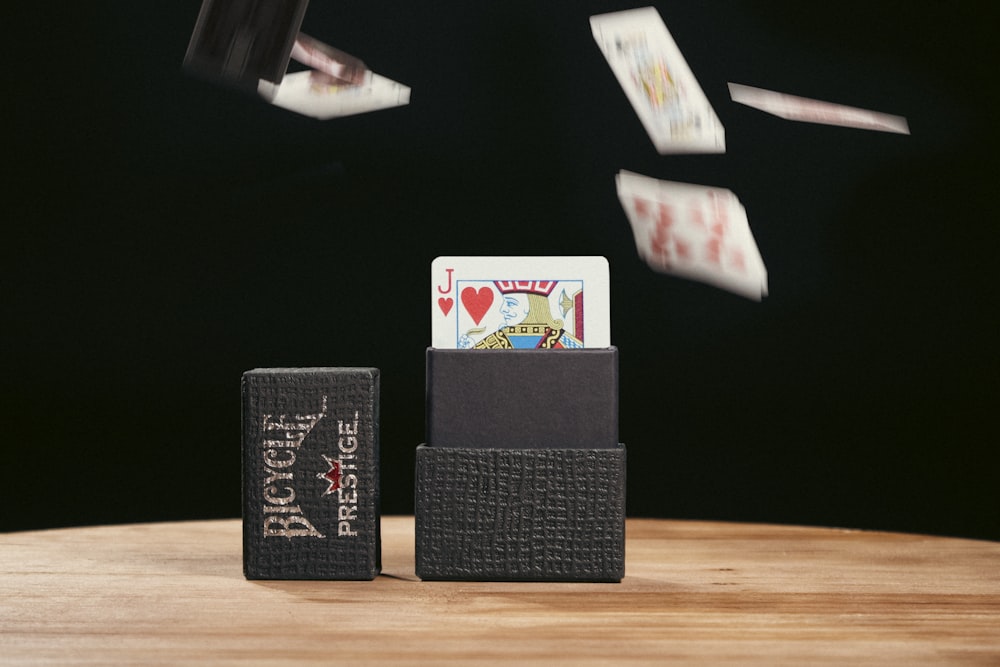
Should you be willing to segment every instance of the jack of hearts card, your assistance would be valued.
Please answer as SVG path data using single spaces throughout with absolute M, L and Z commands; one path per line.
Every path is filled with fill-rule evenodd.
M 599 256 L 569 257 L 477 257 L 437 257 L 431 265 L 431 299 L 432 347 L 444 349 L 560 349 L 601 348 L 610 346 L 609 272 L 607 260 Z

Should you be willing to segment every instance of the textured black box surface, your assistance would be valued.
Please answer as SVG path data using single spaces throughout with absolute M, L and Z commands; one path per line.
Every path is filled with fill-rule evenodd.
M 612 449 L 475 449 L 441 448 L 422 445 L 417 448 L 415 490 L 416 574 L 424 580 L 564 581 L 618 582 L 625 574 L 625 490 L 626 458 L 624 444 Z
M 194 74 L 255 92 L 260 78 L 277 84 L 282 80 L 287 69 L 293 44 L 297 37 L 309 0 L 204 0 L 185 57 L 185 67 Z
M 242 376 L 243 462 L 243 507 L 244 575 L 251 579 L 373 579 L 380 571 L 379 472 L 379 370 L 374 368 L 306 368 L 298 369 L 255 369 Z
M 611 348 L 576 350 L 457 350 L 428 348 L 426 358 L 426 443 L 434 447 L 489 448 L 541 448 L 586 449 L 618 447 L 618 350 Z

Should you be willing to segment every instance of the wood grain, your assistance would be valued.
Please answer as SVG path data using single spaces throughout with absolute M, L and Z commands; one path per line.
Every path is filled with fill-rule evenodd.
M 413 573 L 413 517 L 384 517 L 383 522 L 383 574 L 372 582 L 253 582 L 242 578 L 240 521 L 236 520 L 76 528 L 0 535 L 0 662 L 19 664 L 287 664 L 294 661 L 328 664 L 548 664 L 556 660 L 576 665 L 664 663 L 697 664 L 929 664 L 1000 665 L 1000 543 L 927 536 L 786 526 L 637 519 L 627 521 L 626 576 L 621 584 L 450 582 L 421 582 Z

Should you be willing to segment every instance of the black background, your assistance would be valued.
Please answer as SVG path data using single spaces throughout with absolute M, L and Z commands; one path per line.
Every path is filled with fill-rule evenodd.
M 634 7 L 617 2 L 313 1 L 302 30 L 365 60 L 375 71 L 412 87 L 410 106 L 321 123 L 188 76 L 180 68 L 201 2 L 95 1 L 5 9 L 5 216 L 3 275 L 3 530 L 80 524 L 239 516 L 239 375 L 254 366 L 372 365 L 382 369 L 383 512 L 412 512 L 414 447 L 424 439 L 424 352 L 429 340 L 428 268 L 435 255 L 605 255 L 612 269 L 612 338 L 621 354 L 621 438 L 629 448 L 629 515 L 820 524 L 1000 539 L 1000 464 L 996 431 L 1000 362 L 996 340 L 998 267 L 996 57 L 989 2 L 661 2 L 656 5 L 727 130 L 726 155 L 658 156 L 590 35 L 589 15 Z M 731 188 L 744 204 L 769 273 L 770 295 L 760 304 L 704 285 L 654 273 L 640 263 L 613 185 L 620 168 L 659 178 Z M 904 115 L 913 134 L 906 136 L 784 121 L 728 100 L 727 81 Z

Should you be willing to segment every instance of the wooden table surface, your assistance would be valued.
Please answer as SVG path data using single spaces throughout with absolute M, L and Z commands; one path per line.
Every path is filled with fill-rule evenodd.
M 372 582 L 246 581 L 242 575 L 241 524 L 236 520 L 107 526 L 0 534 L 0 663 L 29 664 L 286 664 L 295 661 L 347 666 L 359 664 L 548 664 L 559 659 L 573 665 L 641 663 L 899 665 L 928 664 L 1000 665 L 1000 543 L 902 534 L 771 525 L 636 519 L 627 521 L 626 578 L 619 584 L 454 582 L 421 582 L 414 574 L 412 517 L 383 517 L 383 574 Z

